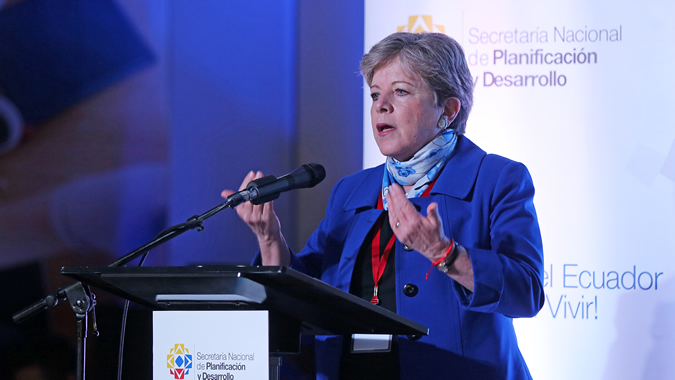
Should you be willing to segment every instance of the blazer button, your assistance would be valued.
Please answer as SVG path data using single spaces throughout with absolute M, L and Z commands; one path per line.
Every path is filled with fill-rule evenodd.
M 413 248 L 410 247 L 404 244 L 403 245 L 403 249 L 406 251 L 413 251 Z
M 419 289 L 418 288 L 416 285 L 412 284 L 406 284 L 405 286 L 404 284 L 403 290 L 404 294 L 409 297 L 413 297 L 417 294 Z

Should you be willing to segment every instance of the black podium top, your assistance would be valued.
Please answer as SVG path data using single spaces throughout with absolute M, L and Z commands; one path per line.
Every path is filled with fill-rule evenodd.
M 313 335 L 365 333 L 419 336 L 428 334 L 428 328 L 304 274 L 286 267 L 214 266 L 198 266 L 194 267 L 66 267 L 61 270 L 63 274 L 150 308 L 154 310 L 217 310 L 260 309 L 297 322 L 301 333 Z

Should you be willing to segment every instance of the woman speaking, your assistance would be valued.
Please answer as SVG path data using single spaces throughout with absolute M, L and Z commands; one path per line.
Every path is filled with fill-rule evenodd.
M 545 302 L 542 284 L 543 260 L 542 242 L 533 202 L 534 187 L 526 166 L 496 155 L 487 154 L 463 135 L 473 100 L 473 81 L 460 44 L 442 33 L 395 33 L 378 42 L 362 59 L 361 72 L 372 92 L 371 121 L 374 138 L 387 163 L 341 179 L 332 190 L 325 217 L 299 254 L 289 251 L 271 203 L 256 206 L 248 202 L 237 207 L 238 216 L 256 233 L 260 248 L 259 264 L 288 266 L 377 304 L 429 328 L 429 334 L 416 341 L 402 336 L 393 338 L 388 352 L 354 352 L 352 337 L 318 336 L 316 340 L 316 361 L 317 379 L 531 379 L 518 345 L 511 318 L 535 316 Z M 250 172 L 241 187 L 263 174 Z M 224 198 L 234 193 L 225 189 Z

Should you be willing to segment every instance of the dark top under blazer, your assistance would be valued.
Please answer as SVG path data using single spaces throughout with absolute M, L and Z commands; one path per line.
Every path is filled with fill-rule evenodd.
M 401 379 L 527 379 L 531 377 L 518 347 L 512 317 L 534 317 L 544 304 L 544 292 L 542 284 L 543 256 L 541 236 L 533 202 L 534 188 L 529 172 L 523 164 L 495 155 L 489 155 L 464 136 L 458 138 L 456 152 L 440 175 L 429 197 L 410 199 L 419 206 L 425 216 L 428 203 L 437 202 L 446 235 L 455 239 L 467 249 L 473 267 L 475 288 L 473 294 L 441 272 L 435 271 L 425 280 L 431 262 L 416 251 L 408 252 L 396 241 L 396 302 L 398 314 L 428 327 L 430 334 L 415 342 L 402 336 L 399 341 Z M 375 209 L 381 191 L 384 165 L 340 179 L 332 191 L 325 217 L 299 254 L 292 254 L 291 267 L 318 278 L 348 293 L 356 256 L 366 236 L 382 211 Z M 342 336 L 321 336 L 316 339 L 317 379 L 338 379 Z M 405 284 L 415 284 L 419 289 L 418 294 L 410 298 L 402 293 Z

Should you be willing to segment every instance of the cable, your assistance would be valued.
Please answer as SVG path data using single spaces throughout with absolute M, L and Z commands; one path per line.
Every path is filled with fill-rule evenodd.
M 118 354 L 118 361 L 117 380 L 121 380 L 123 363 L 124 343 L 125 339 L 126 325 L 130 301 L 127 299 L 124 304 L 123 311 L 121 328 L 120 335 L 120 342 Z M 141 258 L 138 266 L 141 267 L 143 264 L 149 252 L 146 252 Z

